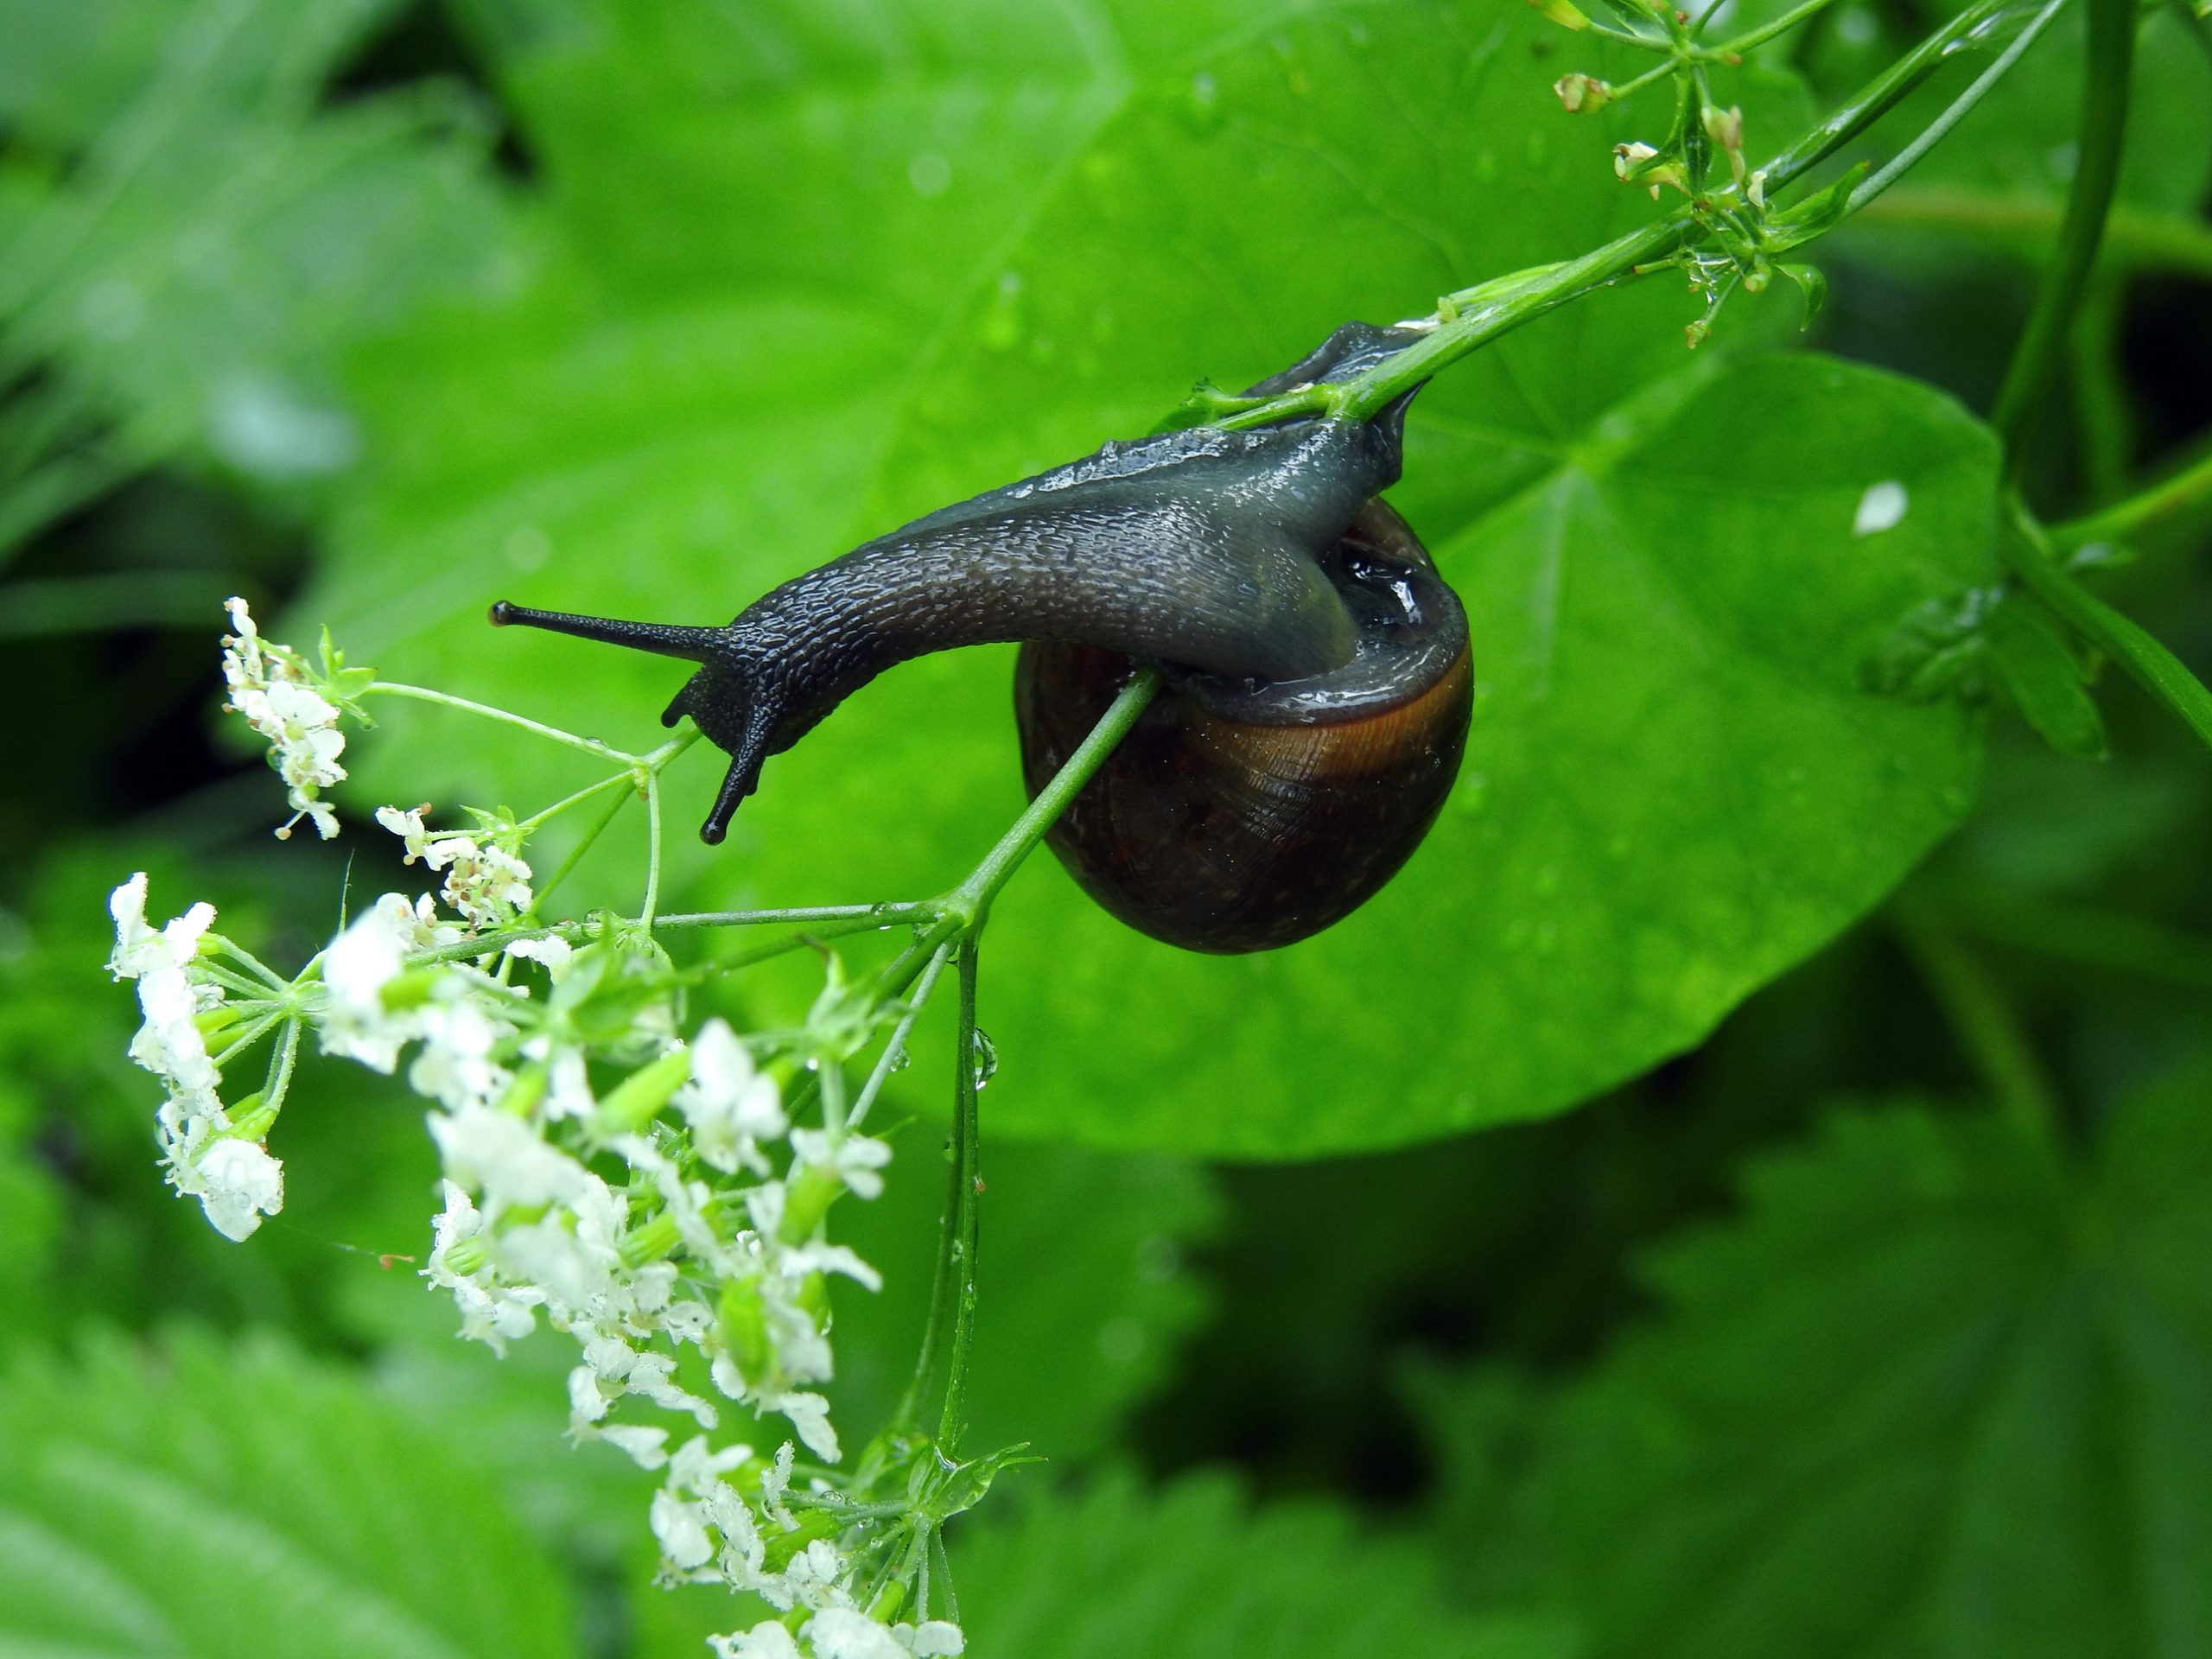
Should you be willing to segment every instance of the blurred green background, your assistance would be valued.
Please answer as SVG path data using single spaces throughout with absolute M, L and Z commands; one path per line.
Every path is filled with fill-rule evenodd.
M 1187 958 L 1118 930 L 1044 862 L 1008 890 L 985 950 L 982 1015 L 1004 1061 L 988 1091 L 976 1433 L 1040 1450 L 953 1539 L 976 1655 L 2188 1656 L 2212 1653 L 2212 758 L 2123 678 L 2100 687 L 2107 758 L 2054 754 L 1967 663 L 1944 696 L 1873 696 L 1860 671 L 1904 619 L 1990 579 L 1995 448 L 1983 427 L 2070 176 L 2077 59 L 2064 24 L 1907 185 L 1815 252 L 1834 286 L 1809 336 L 1793 293 L 1735 301 L 1694 356 L 1672 277 L 1595 296 L 1448 372 L 1416 405 L 1400 503 L 1469 601 L 1481 688 L 1467 771 L 1430 844 L 1376 904 L 1313 944 L 1244 961 Z M 584 775 L 410 709 L 353 746 L 341 841 L 274 842 L 278 785 L 216 711 L 220 600 L 244 593 L 278 639 L 330 624 L 358 661 L 627 743 L 645 741 L 673 683 L 667 665 L 482 627 L 489 599 L 699 622 L 928 507 L 1150 427 L 1198 377 L 1239 385 L 1292 360 L 1342 320 L 1421 315 L 1445 289 L 1590 247 L 1653 211 L 1611 176 L 1610 145 L 1663 124 L 1663 99 L 1570 119 L 1548 83 L 1611 61 L 1510 0 L 0 0 L 0 620 L 15 696 L 0 772 L 0 1655 L 680 1655 L 733 1618 L 713 1594 L 652 1589 L 645 1488 L 611 1450 L 566 1445 L 558 1339 L 493 1361 L 399 1260 L 424 1251 L 436 1164 L 409 1097 L 348 1067 L 312 1065 L 276 1138 L 291 1179 L 284 1215 L 233 1247 L 159 1185 L 130 996 L 105 976 L 106 890 L 143 867 L 162 915 L 212 898 L 231 932 L 289 964 L 327 936 L 341 894 L 410 880 L 367 815 L 381 801 L 542 804 Z M 913 898 L 950 883 L 1017 809 L 1006 652 L 975 651 L 898 670 L 772 768 L 721 850 L 674 836 L 681 906 Z M 2212 448 L 2212 51 L 2177 6 L 2147 12 L 2122 202 L 2029 474 L 2037 508 L 2063 518 Z M 849 1224 L 888 1287 L 839 1308 L 839 1411 L 856 1440 L 910 1364 L 933 1236 L 942 1037 L 908 1074 L 891 1191 Z M 1918 0 L 1846 0 L 1735 77 L 1756 159 L 1941 21 Z M 2149 531 L 2098 582 L 2201 672 L 2212 671 L 2212 526 L 2201 513 Z M 615 834 L 583 865 L 575 904 L 632 903 L 639 846 Z M 1889 480 L 1913 503 L 1894 531 L 1854 536 L 1853 504 Z M 737 1011 L 772 1021 L 810 989 L 800 976 L 752 987 Z M 1883 130 L 1907 137 L 1972 70 L 1963 64 Z M 676 775 L 675 822 L 703 811 L 713 767 Z

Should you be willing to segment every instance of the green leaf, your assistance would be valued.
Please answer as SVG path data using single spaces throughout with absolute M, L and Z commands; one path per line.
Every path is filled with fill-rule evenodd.
M 1836 1116 L 1817 1146 L 1755 1167 L 1743 1219 L 1673 1247 L 1656 1263 L 1665 1314 L 1540 1419 L 1522 1522 L 1553 1556 L 1552 1591 L 1586 1619 L 1592 1656 L 1853 1655 L 1880 1653 L 2065 1659 L 2202 1652 L 2212 1642 L 2212 1154 L 2202 1128 L 2212 1076 L 2201 1065 L 2134 1098 L 2108 1121 L 2093 1167 L 2074 1170 L 2002 1118 L 1905 1107 Z M 1484 1551 L 1482 1535 L 1460 1535 L 1453 1552 Z
M 1395 1659 L 1414 1654 L 1463 1659 L 1567 1659 L 1573 1651 L 1558 1622 L 1538 1618 L 1474 1618 L 1447 1606 L 1433 1571 L 1410 1541 L 1378 1536 L 1344 1507 L 1311 1502 L 1251 1509 L 1225 1477 L 1199 1474 L 1150 1494 L 1126 1478 L 1107 1478 L 1079 1496 L 1046 1496 L 954 1535 L 953 1568 L 973 1659 L 1076 1659 L 1117 1653 L 1170 1659 L 1264 1655 L 1273 1659 Z
M 495 293 L 516 274 L 499 241 L 480 116 L 452 88 L 427 85 L 317 111 L 324 81 L 390 3 L 378 0 L 302 7 L 275 0 L 207 0 L 156 10 L 10 4 L 0 9 L 0 36 L 30 41 L 29 84 L 0 72 L 0 110 L 16 105 L 32 134 L 86 147 L 65 174 L 9 223 L 0 314 L 12 351 L 59 366 L 63 383 L 31 388 L 8 412 L 12 422 L 52 427 L 22 460 L 46 460 L 0 498 L 0 514 L 33 524 L 117 477 L 181 451 L 264 487 L 295 486 L 341 471 L 357 459 L 361 436 L 336 384 L 339 361 L 355 340 L 387 331 L 428 298 Z M 94 433 L 92 450 L 74 452 L 61 440 Z M 37 14 L 23 29 L 7 14 Z
M 532 143 L 594 147 L 586 181 L 617 175 L 651 207 L 665 257 L 602 223 L 612 187 L 563 186 L 552 214 L 582 224 L 526 302 L 408 342 L 364 382 L 384 457 L 310 612 L 385 671 L 491 697 L 619 741 L 644 741 L 676 681 L 664 664 L 483 631 L 482 605 L 501 594 L 579 610 L 703 620 L 910 515 L 1152 425 L 1198 374 L 1236 384 L 1286 363 L 1348 315 L 1402 315 L 1476 278 L 1580 252 L 1651 211 L 1611 175 L 1607 147 L 1634 130 L 1616 110 L 1565 118 L 1535 56 L 1543 20 L 1472 3 L 1325 9 L 1126 79 L 1049 54 L 1020 109 L 1059 109 L 1011 154 L 996 116 L 953 128 L 945 99 L 999 111 L 1007 68 L 980 47 L 922 91 L 807 42 L 785 73 L 817 78 L 827 115 L 732 113 L 683 67 L 604 30 L 524 58 L 524 85 L 551 85 Z M 984 1020 L 1031 1080 L 993 1095 L 994 1133 L 1267 1158 L 1389 1144 L 1562 1108 L 1696 1041 L 1742 996 L 1863 913 L 1955 820 L 1971 794 L 1979 735 L 1956 706 L 1905 707 L 1859 691 L 1858 662 L 1898 614 L 1987 578 L 1992 449 L 1974 422 L 1923 388 L 1812 359 L 1739 365 L 1679 346 L 1690 302 L 1669 281 L 1586 302 L 1454 369 L 1417 404 L 1402 503 L 1469 601 L 1482 696 L 1465 780 L 1432 841 L 1382 900 L 1320 940 L 1264 958 L 1194 959 L 1128 935 L 1039 861 L 1001 900 L 984 970 Z M 1019 809 L 1002 652 L 968 652 L 910 664 L 868 689 L 771 770 L 718 856 L 682 849 L 673 875 L 700 905 L 911 897 L 946 887 Z M 588 780 L 566 758 L 481 742 L 410 709 L 363 764 L 364 799 L 534 798 Z M 880 170 L 925 139 L 959 179 L 979 168 L 993 192 L 926 213 Z M 1854 537 L 1855 504 L 1882 481 L 1906 486 L 1913 509 L 1896 528 Z M 1796 92 L 1765 79 L 1758 142 L 1777 143 L 1803 117 Z M 671 820 L 696 821 L 712 787 L 711 759 L 671 781 Z M 1787 307 L 1732 308 L 1724 340 L 1788 330 Z M 818 225 L 738 239 L 731 222 L 784 226 L 787 194 L 820 206 Z M 597 77 L 657 90 L 578 113 Z M 824 150 L 816 129 L 873 135 L 861 162 Z M 592 890 L 574 894 L 634 906 L 634 878 Z M 740 51 L 715 72 L 745 86 L 760 66 Z M 1123 39 L 1159 27 L 1133 5 Z
M 77 1356 L 19 1358 L 0 1387 L 0 1652 L 156 1657 L 251 1653 L 271 1659 L 428 1659 L 500 1652 L 556 1656 L 576 1652 L 565 1587 L 456 1445 L 403 1425 L 349 1380 L 266 1342 L 227 1348 L 207 1338 L 181 1337 L 149 1353 L 110 1338 L 86 1343 Z
M 2087 691 L 2081 666 L 2042 607 L 2016 594 L 2009 596 L 1991 613 L 1986 627 L 1992 658 L 2005 688 L 2024 718 L 2060 753 L 2082 759 L 2103 759 L 2108 749 L 2102 717 Z

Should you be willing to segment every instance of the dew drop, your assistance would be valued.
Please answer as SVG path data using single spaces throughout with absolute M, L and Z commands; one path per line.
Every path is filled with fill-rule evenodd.
M 979 1093 L 987 1086 L 995 1076 L 999 1065 L 999 1058 L 995 1044 L 984 1031 L 978 1027 L 973 1033 L 971 1053 L 973 1064 L 974 1087 Z

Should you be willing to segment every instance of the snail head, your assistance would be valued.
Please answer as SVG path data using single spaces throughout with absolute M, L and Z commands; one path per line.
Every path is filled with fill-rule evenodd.
M 627 647 L 701 664 L 662 714 L 662 725 L 672 727 L 687 715 L 732 760 L 700 835 L 708 844 L 720 844 L 738 805 L 757 788 L 762 764 L 774 747 L 781 705 L 772 681 L 760 673 L 730 628 L 647 623 L 524 607 L 502 600 L 490 607 L 489 621 L 495 626 L 523 626 Z

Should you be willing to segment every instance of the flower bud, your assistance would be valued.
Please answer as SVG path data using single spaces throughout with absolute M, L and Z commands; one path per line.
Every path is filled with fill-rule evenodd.
M 1613 98 L 1613 88 L 1609 82 L 1583 73 L 1573 73 L 1561 77 L 1552 88 L 1567 112 L 1575 113 L 1601 108 Z
M 596 1122 L 602 1132 L 610 1135 L 636 1134 L 655 1117 L 690 1075 L 690 1058 L 687 1050 L 675 1049 L 631 1074 L 600 1103 Z

